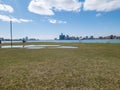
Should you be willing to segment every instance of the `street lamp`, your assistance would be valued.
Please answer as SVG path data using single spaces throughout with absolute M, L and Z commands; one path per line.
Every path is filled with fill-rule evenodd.
M 12 21 L 10 19 L 10 30 L 11 42 L 11 49 L 12 47 Z

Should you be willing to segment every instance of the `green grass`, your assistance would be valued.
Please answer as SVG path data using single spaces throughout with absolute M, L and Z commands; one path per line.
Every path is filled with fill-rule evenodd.
M 47 48 L 35 50 L 31 49 L 0 49 L 0 90 L 120 90 L 120 44 L 89 44 L 69 43 L 34 43 L 37 44 L 52 44 L 75 46 L 80 47 L 76 49 L 67 49 Z M 30 44 L 34 44 L 32 43 L 27 43 Z

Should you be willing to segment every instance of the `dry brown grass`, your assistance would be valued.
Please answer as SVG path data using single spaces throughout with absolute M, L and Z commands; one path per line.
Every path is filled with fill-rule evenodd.
M 120 44 L 62 44 L 64 45 L 77 46 L 80 48 L 76 49 L 48 49 L 50 48 L 36 50 L 20 49 L 0 49 L 0 90 L 120 90 Z

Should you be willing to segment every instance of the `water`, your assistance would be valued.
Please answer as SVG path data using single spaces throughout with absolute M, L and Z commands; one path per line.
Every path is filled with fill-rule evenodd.
M 0 48 L 24 48 L 24 46 L 22 45 L 15 45 L 11 47 L 11 45 L 6 45 L 8 46 L 0 46 Z
M 36 40 L 26 41 L 29 42 L 50 42 L 63 43 L 120 43 L 120 40 L 111 40 L 107 39 L 109 40 Z M 10 43 L 10 41 L 2 41 L 2 43 Z M 19 43 L 23 41 L 21 41 L 13 41 L 13 43 Z
M 79 47 L 69 46 L 61 46 L 59 47 L 56 48 L 77 48 Z
M 0 46 L 0 48 L 20 48 L 31 49 L 38 49 L 47 48 L 45 47 L 50 48 L 79 48 L 77 47 L 71 46 L 67 46 L 53 45 L 14 45 L 11 47 L 11 45 L 7 45 L 5 46 Z
M 120 43 L 120 40 L 111 40 L 107 39 L 109 40 L 82 40 L 81 43 Z

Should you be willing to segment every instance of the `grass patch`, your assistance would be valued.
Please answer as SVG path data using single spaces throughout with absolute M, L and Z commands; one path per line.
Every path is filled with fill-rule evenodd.
M 47 48 L 35 50 L 23 49 L 0 49 L 0 90 L 119 90 L 120 88 L 120 44 L 89 44 L 69 43 L 26 43 L 29 44 L 44 44 L 61 45 L 76 46 L 80 48 L 75 49 L 71 49 Z

